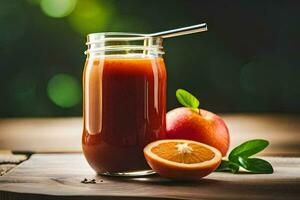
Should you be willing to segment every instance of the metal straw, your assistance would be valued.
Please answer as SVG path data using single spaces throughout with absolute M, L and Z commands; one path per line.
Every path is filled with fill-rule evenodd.
M 194 33 L 203 32 L 208 30 L 207 25 L 206 23 L 201 23 L 203 24 L 199 24 L 191 26 L 181 28 L 165 31 L 155 33 L 147 34 L 145 35 L 151 37 L 155 37 L 168 38 L 173 37 L 190 34 Z

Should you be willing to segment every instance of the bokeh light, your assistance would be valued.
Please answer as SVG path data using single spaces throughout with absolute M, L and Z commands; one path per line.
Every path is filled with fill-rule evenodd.
M 74 30 L 84 35 L 94 32 L 98 32 L 104 29 L 105 26 L 107 25 L 110 18 L 111 13 L 111 9 L 106 6 L 106 7 L 98 2 L 93 0 L 88 0 L 90 1 L 79 1 L 75 9 L 69 17 L 68 17 L 70 24 Z
M 47 15 L 51 17 L 58 18 L 64 17 L 69 15 L 74 9 L 76 5 L 77 0 L 41 0 L 40 5 L 43 12 Z
M 61 73 L 54 76 L 49 81 L 47 89 L 48 95 L 51 101 L 58 106 L 65 108 L 69 108 L 74 106 L 78 104 L 81 100 L 81 86 L 78 80 L 72 76 L 68 74 Z

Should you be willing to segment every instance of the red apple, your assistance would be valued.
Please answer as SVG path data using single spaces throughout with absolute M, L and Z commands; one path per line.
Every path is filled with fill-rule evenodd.
M 225 156 L 229 148 L 230 138 L 228 129 L 225 123 L 222 118 L 215 114 L 211 112 L 202 109 L 198 109 L 185 107 L 179 107 L 168 112 L 166 117 L 167 123 L 167 139 L 185 139 L 197 141 L 212 146 L 216 148 Z

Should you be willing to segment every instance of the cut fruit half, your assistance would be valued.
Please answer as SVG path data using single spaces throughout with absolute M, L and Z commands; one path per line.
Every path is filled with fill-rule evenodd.
M 222 156 L 219 150 L 215 148 L 205 144 L 194 141 L 188 140 L 170 139 L 172 140 L 159 140 L 151 143 L 147 145 L 144 149 L 144 154 L 147 161 L 151 168 L 160 175 L 167 178 L 178 180 L 197 180 L 211 173 L 218 167 L 221 162 Z

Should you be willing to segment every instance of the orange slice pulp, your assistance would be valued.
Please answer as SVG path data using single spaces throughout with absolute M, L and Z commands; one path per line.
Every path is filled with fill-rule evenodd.
M 215 148 L 205 144 L 194 141 L 188 140 L 171 139 L 173 140 L 159 140 L 151 143 L 147 145 L 144 149 L 144 154 L 147 161 L 151 168 L 156 172 L 162 176 L 168 178 L 178 180 L 197 180 L 211 173 L 218 167 L 221 162 L 222 156 L 219 150 Z

